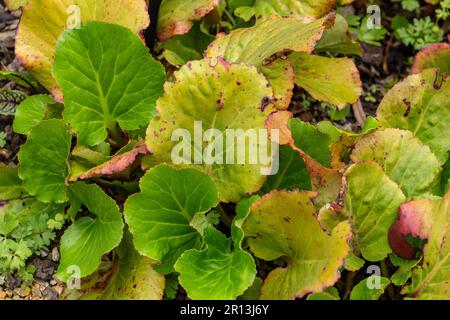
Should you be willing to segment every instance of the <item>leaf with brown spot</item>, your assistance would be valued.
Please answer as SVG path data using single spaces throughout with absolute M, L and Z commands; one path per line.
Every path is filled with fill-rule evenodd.
M 205 53 L 205 57 L 221 57 L 230 62 L 241 62 L 257 66 L 258 67 L 262 66 L 265 60 L 271 57 L 275 54 L 286 51 L 308 52 L 312 52 L 318 40 L 322 37 L 324 30 L 332 24 L 335 18 L 335 14 L 330 14 L 322 18 L 307 24 L 296 18 L 285 18 L 275 17 L 249 28 L 243 28 L 234 30 L 227 35 L 219 34 L 214 42 L 211 43 Z
M 295 74 L 293 68 L 291 64 L 288 60 L 278 59 L 269 64 L 265 65 L 260 68 L 261 71 L 266 77 L 272 87 L 274 91 L 275 107 L 280 110 L 284 110 L 288 108 L 290 104 L 293 95 Z
M 349 240 L 352 234 L 348 221 L 342 222 L 332 231 L 330 235 L 323 231 L 315 215 L 314 207 L 310 199 L 316 195 L 312 192 L 288 191 L 273 191 L 252 204 L 248 218 L 243 226 L 250 248 L 257 257 L 267 261 L 283 258 L 287 263 L 286 267 L 277 268 L 268 275 L 261 289 L 261 299 L 291 299 L 300 298 L 309 293 L 321 292 L 326 288 L 333 285 L 340 277 L 339 270 L 349 252 Z
M 393 87 L 386 95 L 382 101 L 377 111 L 377 117 L 381 124 L 385 127 L 397 128 L 411 131 L 416 137 L 429 146 L 431 150 L 437 157 L 441 165 L 447 161 L 450 148 L 450 82 L 449 78 L 443 78 L 439 73 L 437 69 L 428 69 L 419 74 L 412 75 Z

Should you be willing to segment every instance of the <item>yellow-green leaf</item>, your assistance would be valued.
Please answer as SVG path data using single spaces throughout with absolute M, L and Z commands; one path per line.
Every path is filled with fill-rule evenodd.
M 362 85 L 358 70 L 352 60 L 347 58 L 333 58 L 323 57 L 302 52 L 291 53 L 289 59 L 294 67 L 295 75 L 295 83 L 300 87 L 304 89 L 313 97 L 318 100 L 323 101 L 342 108 L 347 104 L 354 104 L 358 99 L 362 90 Z
M 388 230 L 397 217 L 397 212 L 401 204 L 405 202 L 405 197 L 398 186 L 386 176 L 380 166 L 373 162 L 363 162 L 351 166 L 346 172 L 344 178 L 346 182 L 345 188 L 344 207 L 345 215 L 350 219 L 352 226 L 354 235 L 353 240 L 353 249 L 356 255 L 361 254 L 366 260 L 373 261 L 379 261 L 384 259 L 391 251 L 388 240 Z
M 410 200 L 412 197 L 426 193 L 438 178 L 441 168 L 435 155 L 431 152 L 429 147 L 425 145 L 409 131 L 394 129 L 384 129 L 368 135 L 358 142 L 350 158 L 355 162 L 368 160 L 372 160 L 378 163 L 392 180 L 396 182 Z
M 194 166 L 208 174 L 214 181 L 219 191 L 220 200 L 228 202 L 240 200 L 246 194 L 258 191 L 265 181 L 265 177 L 261 173 L 261 169 L 270 167 L 258 159 L 253 165 L 250 160 L 250 154 L 257 155 L 254 150 L 269 140 L 258 137 L 259 130 L 264 128 L 265 120 L 274 109 L 272 103 L 273 98 L 272 91 L 263 75 L 259 74 L 255 68 L 241 64 L 231 64 L 219 58 L 215 64 L 209 59 L 190 62 L 175 73 L 175 82 L 166 82 L 164 95 L 157 102 L 158 117 L 153 118 L 148 129 L 146 141 L 149 149 L 153 154 L 151 160 L 156 163 L 174 163 L 180 167 Z M 257 141 L 250 144 L 249 139 L 242 139 L 248 130 L 256 134 Z M 227 130 L 232 133 L 232 138 L 226 134 Z M 215 134 L 208 139 L 206 133 Z M 243 163 L 238 163 L 237 158 L 241 158 Z M 218 148 L 213 156 L 211 151 Z M 220 149 L 220 138 L 223 144 Z
M 392 88 L 383 99 L 377 111 L 377 116 L 383 126 L 402 129 L 409 130 L 424 143 L 428 145 L 433 153 L 437 156 L 441 165 L 445 163 L 448 158 L 448 150 L 450 150 L 450 110 L 450 82 L 449 78 L 442 78 L 435 69 L 429 69 L 419 74 L 413 75 L 403 81 Z
M 317 42 L 322 36 L 325 29 L 333 23 L 335 15 L 331 14 L 310 23 L 305 23 L 295 18 L 285 18 L 275 17 L 259 24 L 253 27 L 234 30 L 228 35 L 219 35 L 215 41 L 210 45 L 205 54 L 208 57 L 221 57 L 230 62 L 241 62 L 257 66 L 261 66 L 265 60 L 277 53 L 285 51 L 312 52 Z
M 51 73 L 57 39 L 64 30 L 70 27 L 76 27 L 79 23 L 92 20 L 109 22 L 124 26 L 137 33 L 148 27 L 149 21 L 145 0 L 32 0 L 24 7 L 16 39 L 16 55 L 24 66 L 31 71 L 35 78 L 57 98 L 62 99 L 61 93 Z
M 346 222 L 341 223 L 328 235 L 321 227 L 314 213 L 314 207 L 311 201 L 313 193 L 294 191 L 273 191 L 254 203 L 251 208 L 249 216 L 243 227 L 251 249 L 255 256 L 267 261 L 283 258 L 287 263 L 287 267 L 274 269 L 267 277 L 261 291 L 261 299 L 292 299 L 303 296 L 308 293 L 320 292 L 325 288 L 333 285 L 340 277 L 339 269 L 343 264 L 349 250 L 348 242 L 351 236 L 350 224 Z

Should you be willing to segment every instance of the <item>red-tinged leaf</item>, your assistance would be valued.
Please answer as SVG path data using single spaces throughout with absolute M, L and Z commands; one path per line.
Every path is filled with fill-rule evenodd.
M 431 200 L 423 199 L 425 200 L 411 201 L 400 206 L 398 214 L 399 218 L 390 228 L 388 237 L 391 248 L 398 256 L 404 259 L 414 259 L 418 249 L 411 245 L 405 238 L 409 236 L 423 240 L 427 240 L 431 229 L 431 224 L 433 204 Z
M 435 43 L 425 48 L 418 53 L 415 58 L 412 68 L 411 73 L 416 74 L 430 68 L 438 68 L 442 72 L 450 72 L 450 44 L 446 43 Z
M 340 190 L 342 182 L 342 178 L 343 174 L 340 170 L 328 168 L 324 166 L 318 161 L 307 154 L 302 150 L 298 148 L 292 143 L 291 147 L 299 153 L 305 163 L 310 175 L 313 188 L 313 190 L 318 192 L 318 196 L 314 201 L 316 205 L 320 207 L 332 201 L 338 197 Z
M 161 42 L 165 41 L 176 35 L 180 35 L 188 33 L 195 21 L 200 20 L 218 6 L 220 1 L 218 0 L 192 0 L 188 1 L 184 0 L 162 0 L 160 11 L 159 11 L 157 36 Z
M 290 130 L 288 126 L 289 121 L 293 115 L 290 111 L 279 111 L 271 114 L 267 119 L 265 123 L 266 129 L 270 132 L 273 130 L 279 130 L 279 141 L 274 141 L 279 143 L 280 145 L 284 145 L 292 143 L 294 141 Z M 272 142 L 273 140 L 271 136 Z
M 143 155 L 150 153 L 145 144 L 146 143 L 141 142 L 132 150 L 128 152 L 115 156 L 108 161 L 100 165 L 93 168 L 78 177 L 82 180 L 91 178 L 96 176 L 107 175 L 111 175 L 116 174 L 122 172 L 127 169 L 130 165 L 134 163 L 137 157 L 142 154 Z

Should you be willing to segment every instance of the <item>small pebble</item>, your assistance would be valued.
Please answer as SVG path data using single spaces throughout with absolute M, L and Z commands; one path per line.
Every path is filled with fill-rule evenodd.
M 47 257 L 49 253 L 49 251 L 46 247 L 42 247 L 44 248 L 41 248 L 40 253 L 41 257 Z
M 33 285 L 32 290 L 32 294 L 34 298 L 41 298 L 42 296 L 42 295 L 39 284 L 38 285 L 37 283 Z
M 27 296 L 29 295 L 29 291 L 21 288 L 17 288 L 13 291 L 16 297 L 17 294 L 17 296 L 22 297 L 22 298 Z
M 52 250 L 52 256 L 51 254 L 52 261 L 57 262 L 58 262 L 60 257 L 59 252 L 57 247 L 54 247 Z

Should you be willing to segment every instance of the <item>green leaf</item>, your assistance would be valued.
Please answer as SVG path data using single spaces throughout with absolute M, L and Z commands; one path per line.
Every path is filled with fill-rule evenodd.
M 351 35 L 349 31 L 349 27 L 347 21 L 342 15 L 338 14 L 336 16 L 335 22 L 333 27 L 325 31 L 323 37 L 316 46 L 315 52 L 327 52 L 332 54 L 353 55 L 362 56 L 362 49 L 359 43 L 353 40 Z
M 231 233 L 235 249 L 236 248 L 242 249 L 242 243 L 245 237 L 245 233 L 243 229 L 243 225 L 248 217 L 250 213 L 250 208 L 256 201 L 260 199 L 260 197 L 256 195 L 251 197 L 241 200 L 236 207 L 236 215 L 233 221 L 231 228 Z
M 450 285 L 449 281 L 450 259 L 450 189 L 441 201 L 428 202 L 433 212 L 432 228 L 423 252 L 423 258 L 420 266 L 413 269 L 412 284 L 404 291 L 410 296 L 417 299 L 436 300 L 446 300 L 450 299 Z
M 326 301 L 331 300 L 329 301 L 336 300 L 340 300 L 340 298 L 339 293 L 337 289 L 333 287 L 329 287 L 322 292 L 308 295 L 307 300 L 315 300 Z
M 187 34 L 175 36 L 161 44 L 159 48 L 163 49 L 163 57 L 171 64 L 175 66 L 181 66 L 192 60 L 199 60 L 203 57 L 202 53 L 206 50 L 207 46 L 214 40 L 214 37 L 204 33 L 200 30 L 200 26 L 197 22 Z
M 260 134 L 259 130 L 264 128 L 266 119 L 273 110 L 272 99 L 272 90 L 267 85 L 267 81 L 255 68 L 240 64 L 230 64 L 221 59 L 217 60 L 215 66 L 209 58 L 204 60 L 191 62 L 175 73 L 175 82 L 166 84 L 164 94 L 157 103 L 158 115 L 151 122 L 147 132 L 146 142 L 153 155 L 150 159 L 155 163 L 175 163 L 179 167 L 194 166 L 208 174 L 214 182 L 219 192 L 220 200 L 226 202 L 237 201 L 249 193 L 253 193 L 259 190 L 265 181 L 265 176 L 261 172 L 267 167 L 271 168 L 271 164 L 264 164 L 260 156 L 252 164 L 250 155 L 258 155 L 258 151 L 268 144 L 268 139 Z M 255 139 L 245 138 L 247 133 L 256 135 Z M 214 135 L 208 138 L 207 132 Z
M 5 237 L 11 234 L 16 228 L 19 224 L 19 219 L 16 215 L 14 211 L 9 208 L 13 207 L 11 204 L 4 206 L 3 205 L 0 209 L 0 236 L 1 234 L 4 238 Z
M 405 197 L 398 186 L 386 176 L 380 166 L 373 162 L 363 162 L 352 166 L 346 171 L 344 181 L 346 181 L 344 203 L 344 209 L 352 224 L 354 233 L 353 246 L 356 256 L 360 253 L 366 260 L 373 261 L 379 261 L 384 259 L 391 251 L 388 240 L 388 230 L 397 217 L 397 212 L 401 204 L 405 202 Z
M 16 111 L 17 106 L 26 98 L 26 94 L 24 92 L 17 90 L 12 90 L 8 89 L 0 88 L 0 115 L 9 116 L 14 115 Z
M 409 130 L 424 143 L 428 145 L 433 153 L 436 155 L 441 165 L 445 163 L 448 157 L 448 150 L 450 150 L 450 126 L 447 125 L 450 123 L 450 82 L 448 78 L 444 79 L 437 75 L 437 70 L 427 70 L 422 73 L 410 76 L 402 82 L 393 87 L 387 94 L 382 101 L 377 111 L 377 117 L 383 126 L 402 129 Z
M 219 5 L 220 0 L 193 0 L 189 1 L 179 0 L 162 0 L 158 18 L 158 30 L 157 34 L 160 41 L 165 41 L 173 36 L 188 33 L 195 21 L 200 20 L 212 10 Z
M 175 270 L 180 273 L 179 282 L 186 290 L 190 298 L 196 300 L 231 300 L 244 293 L 246 289 L 252 285 L 256 274 L 256 267 L 251 255 L 235 247 L 234 252 L 231 248 L 231 241 L 213 227 L 209 226 L 205 232 L 205 238 L 206 248 L 203 250 L 187 250 L 178 260 L 175 265 Z
M 0 167 L 0 201 L 17 199 L 21 197 L 26 194 L 21 181 L 18 176 L 18 169 L 11 167 Z
M 391 262 L 394 266 L 398 267 L 397 271 L 391 276 L 391 281 L 394 285 L 398 286 L 402 286 L 411 278 L 412 272 L 412 268 L 413 268 L 417 265 L 419 261 L 415 260 L 406 260 L 399 257 L 394 253 L 391 253 L 389 256 Z
M 253 27 L 234 30 L 229 35 L 219 35 L 215 41 L 210 45 L 205 54 L 208 57 L 221 57 L 230 62 L 241 62 L 257 66 L 261 66 L 265 60 L 277 53 L 290 50 L 300 52 L 312 52 L 316 43 L 322 36 L 325 29 L 334 19 L 334 15 L 331 14 L 323 18 L 309 23 L 305 23 L 295 18 L 274 18 L 260 23 Z
M 19 176 L 23 181 L 24 188 L 30 195 L 35 196 L 40 202 L 54 202 L 59 203 L 66 202 L 68 199 L 66 192 L 67 188 L 66 183 L 66 178 L 68 175 L 68 161 L 71 145 L 71 135 L 69 127 L 62 120 L 45 120 L 31 130 L 28 136 L 27 142 L 23 145 L 18 155 L 19 161 Z
M 57 101 L 62 102 L 62 95 L 56 82 L 53 78 L 51 70 L 53 66 L 56 43 L 60 35 L 66 29 L 77 27 L 81 23 L 93 20 L 114 23 L 128 28 L 137 34 L 149 26 L 149 17 L 146 7 L 145 0 L 63 0 L 32 0 L 22 10 L 22 14 L 17 34 L 15 52 L 18 59 L 44 87 L 50 91 Z M 108 34 L 107 39 L 114 39 L 114 34 Z M 114 47 L 120 47 L 119 43 L 115 42 Z
M 259 300 L 261 288 L 263 281 L 261 278 L 257 277 L 255 277 L 255 279 L 251 287 L 249 287 L 239 298 L 238 296 L 238 300 Z
M 163 263 L 158 270 L 166 274 L 173 270 L 173 264 L 185 250 L 199 247 L 201 241 L 200 234 L 189 224 L 196 213 L 205 213 L 218 204 L 218 197 L 216 189 L 210 178 L 200 171 L 193 169 L 176 170 L 166 165 L 161 165 L 148 171 L 140 181 L 141 192 L 130 197 L 125 204 L 124 216 L 133 236 L 136 249 L 143 255 Z
M 165 280 L 164 276 L 160 274 L 153 269 L 155 262 L 148 258 L 142 256 L 134 249 L 131 236 L 128 232 L 125 233 L 123 241 L 117 249 L 118 259 L 115 261 L 116 265 L 114 272 L 107 286 L 100 299 L 105 300 L 161 300 L 163 295 L 165 284 Z
M 27 135 L 31 129 L 38 125 L 54 107 L 55 102 L 50 96 L 46 95 L 35 95 L 26 98 L 18 107 L 15 115 L 14 124 L 13 128 L 16 133 Z
M 429 147 L 423 144 L 419 139 L 415 138 L 411 132 L 397 129 L 385 129 L 368 135 L 358 142 L 351 155 L 351 159 L 355 162 L 370 160 L 377 162 L 384 170 L 390 178 L 398 184 L 409 200 L 413 197 L 426 193 L 437 181 L 441 168 L 435 155 L 430 151 Z
M 339 279 L 339 268 L 344 264 L 344 260 L 350 250 L 348 242 L 351 236 L 350 226 L 348 222 L 343 222 L 336 227 L 330 235 L 323 231 L 314 214 L 314 208 L 310 198 L 316 194 L 296 191 L 273 191 L 254 203 L 250 210 L 250 214 L 243 226 L 250 247 L 255 256 L 267 261 L 271 261 L 281 257 L 286 260 L 287 264 L 286 268 L 277 268 L 268 275 L 261 290 L 261 299 L 292 299 L 303 296 L 308 293 L 321 292 L 324 287 L 332 286 Z
M 355 103 L 358 99 L 362 91 L 362 86 L 358 70 L 352 60 L 347 58 L 331 58 L 312 55 L 302 52 L 291 53 L 289 59 L 293 65 L 296 76 L 295 83 L 304 89 L 313 97 L 318 100 L 329 103 L 342 109 L 347 104 Z
M 359 282 L 353 289 L 350 296 L 350 300 L 378 300 L 384 292 L 386 287 L 390 284 L 390 280 L 384 277 L 373 275 Z M 376 282 L 380 281 L 379 282 L 380 285 L 377 289 Z
M 123 130 L 133 130 L 146 125 L 154 112 L 155 102 L 162 93 L 165 75 L 163 67 L 153 59 L 139 37 L 129 30 L 121 26 L 98 22 L 89 22 L 80 28 L 65 31 L 58 41 L 56 51 L 53 73 L 63 92 L 65 105 L 64 119 L 70 122 L 75 131 L 79 134 L 79 143 L 88 146 L 96 145 L 104 141 L 108 134 L 107 130 L 115 133 L 117 123 Z
M 359 270 L 364 266 L 365 262 L 365 260 L 356 256 L 352 253 L 350 253 L 346 259 L 345 265 L 345 269 L 349 271 L 354 272 Z
M 57 277 L 65 283 L 71 275 L 71 266 L 78 266 L 80 271 L 79 277 L 84 277 L 90 275 L 99 267 L 102 256 L 118 246 L 122 238 L 124 226 L 121 213 L 115 201 L 106 195 L 102 189 L 96 185 L 90 185 L 80 182 L 70 186 L 69 191 L 70 197 L 74 198 L 87 208 L 89 212 L 95 215 L 95 218 L 87 216 L 77 219 L 65 232 L 61 239 L 61 244 L 60 248 L 61 258 L 60 264 L 57 273 Z

